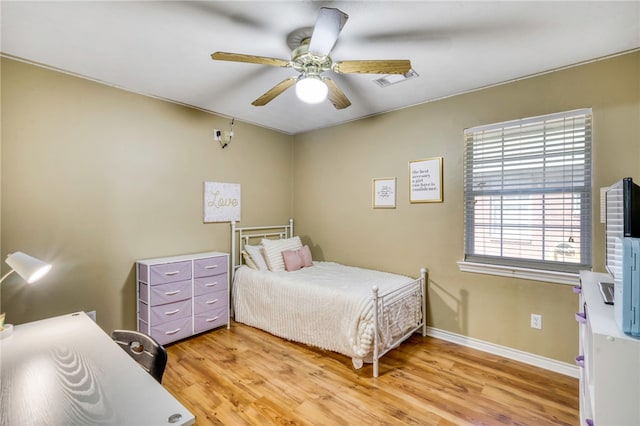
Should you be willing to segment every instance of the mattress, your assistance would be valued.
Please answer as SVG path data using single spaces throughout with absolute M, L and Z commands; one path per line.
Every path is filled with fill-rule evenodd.
M 368 360 L 373 349 L 374 323 L 372 288 L 377 287 L 379 295 L 384 295 L 385 307 L 380 310 L 379 341 L 384 348 L 396 337 L 419 325 L 422 317 L 422 311 L 420 293 L 416 291 L 421 282 L 405 276 L 338 264 L 333 262 L 313 262 L 314 266 L 291 272 L 258 271 L 242 265 L 236 272 L 232 290 L 232 297 L 236 321 L 264 330 L 279 337 L 333 351 L 349 356 L 355 359 Z

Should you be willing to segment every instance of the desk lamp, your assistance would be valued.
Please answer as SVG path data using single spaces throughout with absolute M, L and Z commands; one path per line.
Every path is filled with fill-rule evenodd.
M 16 252 L 8 255 L 5 261 L 12 269 L 0 279 L 0 284 L 14 271 L 20 275 L 28 283 L 32 283 L 38 280 L 48 273 L 52 266 L 40 260 L 21 252 Z M 11 332 L 14 327 L 10 324 L 4 325 L 4 312 L 0 316 L 0 337 L 7 337 Z

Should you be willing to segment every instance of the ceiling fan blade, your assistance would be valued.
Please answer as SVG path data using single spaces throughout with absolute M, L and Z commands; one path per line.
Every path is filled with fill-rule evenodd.
M 261 96 L 252 102 L 252 105 L 257 106 L 264 106 L 287 89 L 293 85 L 294 85 L 297 80 L 298 79 L 294 77 L 290 77 L 282 81 L 266 92 Z
M 406 74 L 411 68 L 411 62 L 408 60 L 356 60 L 352 61 L 344 61 L 336 62 L 333 67 L 333 71 L 340 74 L 351 73 L 387 74 Z
M 334 106 L 338 110 L 346 108 L 352 104 L 347 97 L 332 79 L 328 78 L 323 78 L 323 80 L 327 85 L 329 90 L 328 93 L 328 97 L 331 102 Z
M 321 56 L 328 56 L 336 42 L 340 32 L 348 19 L 348 15 L 336 8 L 328 8 L 322 7 L 319 12 L 311 38 L 308 51 L 314 55 Z
M 259 64 L 282 67 L 287 67 L 290 61 L 276 58 L 258 56 L 224 52 L 215 52 L 210 56 L 215 60 L 219 60 L 250 63 Z

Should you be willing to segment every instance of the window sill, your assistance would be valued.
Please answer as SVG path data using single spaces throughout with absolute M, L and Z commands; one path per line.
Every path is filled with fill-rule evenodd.
M 569 285 L 579 285 L 579 274 L 523 268 L 503 266 L 488 264 L 459 261 L 457 263 L 461 272 L 467 272 L 509 277 Z

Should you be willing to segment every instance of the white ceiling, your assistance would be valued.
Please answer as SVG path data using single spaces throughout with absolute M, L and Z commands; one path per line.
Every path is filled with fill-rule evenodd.
M 239 120 L 293 134 L 349 121 L 567 66 L 640 48 L 640 2 L 517 1 L 351 1 L 326 2 L 306 1 L 251 2 L 241 1 L 91 1 L 47 2 L 1 0 L 1 50 L 3 55 L 33 62 L 136 92 L 189 105 Z M 290 59 L 286 36 L 295 29 L 313 26 L 320 6 L 336 7 L 348 14 L 349 18 L 331 55 L 333 61 L 365 59 L 410 59 L 419 77 L 382 89 L 371 81 L 380 75 L 332 75 L 352 103 L 347 109 L 335 110 L 329 101 L 316 105 L 302 104 L 291 88 L 264 107 L 254 107 L 250 103 L 281 80 L 297 74 L 292 69 L 211 60 L 211 53 L 221 51 Z

